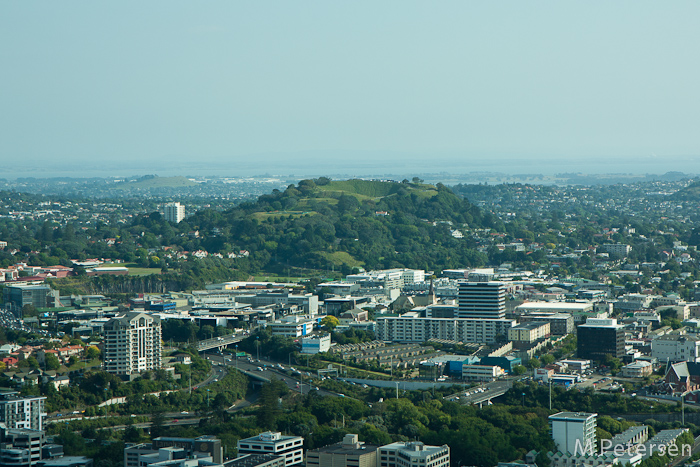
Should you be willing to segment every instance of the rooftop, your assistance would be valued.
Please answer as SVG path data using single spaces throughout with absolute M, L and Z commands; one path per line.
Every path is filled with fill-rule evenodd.
M 565 420 L 580 421 L 587 420 L 593 417 L 597 417 L 597 413 L 570 412 L 569 412 L 562 412 L 549 416 L 549 420 Z

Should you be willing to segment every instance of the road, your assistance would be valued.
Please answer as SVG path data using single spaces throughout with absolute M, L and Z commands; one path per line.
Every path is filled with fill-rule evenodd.
M 690 456 L 677 456 L 667 467 L 674 467 L 686 461 Z M 691 448 L 691 456 L 699 452 L 700 452 L 700 436 L 695 438 L 695 439 L 693 444 Z
M 500 380 L 493 382 L 484 384 L 480 386 L 467 389 L 458 393 L 452 394 L 444 397 L 444 399 L 458 402 L 461 404 L 478 404 L 489 401 L 504 394 L 512 387 L 512 380 Z
M 233 356 L 207 354 L 205 358 L 221 368 L 228 367 L 237 368 L 269 379 L 274 376 L 276 378 L 284 382 L 291 391 L 299 392 L 301 394 L 307 394 L 311 391 L 315 391 L 319 396 L 340 396 L 336 393 L 319 388 L 312 383 L 318 377 L 307 372 L 300 372 L 294 373 L 290 376 L 288 373 L 292 367 L 263 359 L 256 361 L 255 359 L 241 358 L 237 358 Z M 282 366 L 281 370 L 278 365 Z

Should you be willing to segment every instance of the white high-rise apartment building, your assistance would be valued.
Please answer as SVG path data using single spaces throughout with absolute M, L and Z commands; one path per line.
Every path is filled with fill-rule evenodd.
M 0 393 L 0 423 L 4 423 L 8 429 L 20 429 L 41 430 L 45 430 L 45 420 L 47 416 L 45 405 L 46 397 L 38 396 L 29 396 L 27 397 L 19 396 L 19 392 L 13 391 Z
M 178 223 L 184 219 L 185 215 L 185 206 L 180 204 L 179 202 L 173 202 L 165 204 L 164 209 L 164 216 L 167 221 L 175 223 Z
M 104 325 L 104 368 L 107 372 L 118 375 L 128 375 L 161 368 L 162 349 L 161 344 L 161 326 L 160 319 L 154 316 L 143 313 L 130 312 L 122 316 L 113 318 Z
M 458 318 L 464 318 L 499 319 L 505 318 L 506 285 L 501 282 L 491 281 L 493 282 L 460 282 L 458 294 Z
M 563 453 L 570 453 L 575 455 L 590 454 L 597 453 L 596 429 L 597 423 L 597 413 L 563 412 L 549 416 L 551 428 L 552 438 L 554 440 L 557 450 Z

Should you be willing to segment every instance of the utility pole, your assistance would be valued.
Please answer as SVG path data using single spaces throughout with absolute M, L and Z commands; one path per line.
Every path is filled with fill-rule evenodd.
M 396 386 L 396 399 L 399 399 L 399 382 L 397 381 L 395 382 Z
M 549 380 L 549 409 L 551 412 L 552 408 L 552 382 L 550 378 Z

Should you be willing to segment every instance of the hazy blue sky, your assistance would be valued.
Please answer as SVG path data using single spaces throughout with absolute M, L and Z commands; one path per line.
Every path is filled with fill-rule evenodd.
M 337 173 L 343 167 L 404 167 L 411 170 L 478 170 L 485 163 L 543 171 L 541 160 L 553 162 L 560 171 L 592 160 L 590 172 L 606 172 L 606 162 L 636 171 L 654 167 L 700 173 L 700 2 L 594 1 L 440 1 L 225 1 L 197 2 L 159 1 L 79 2 L 3 2 L 0 6 L 0 160 L 7 166 L 63 163 L 79 167 L 132 173 L 165 164 L 195 173 L 234 172 L 252 167 L 287 171 L 299 161 Z

